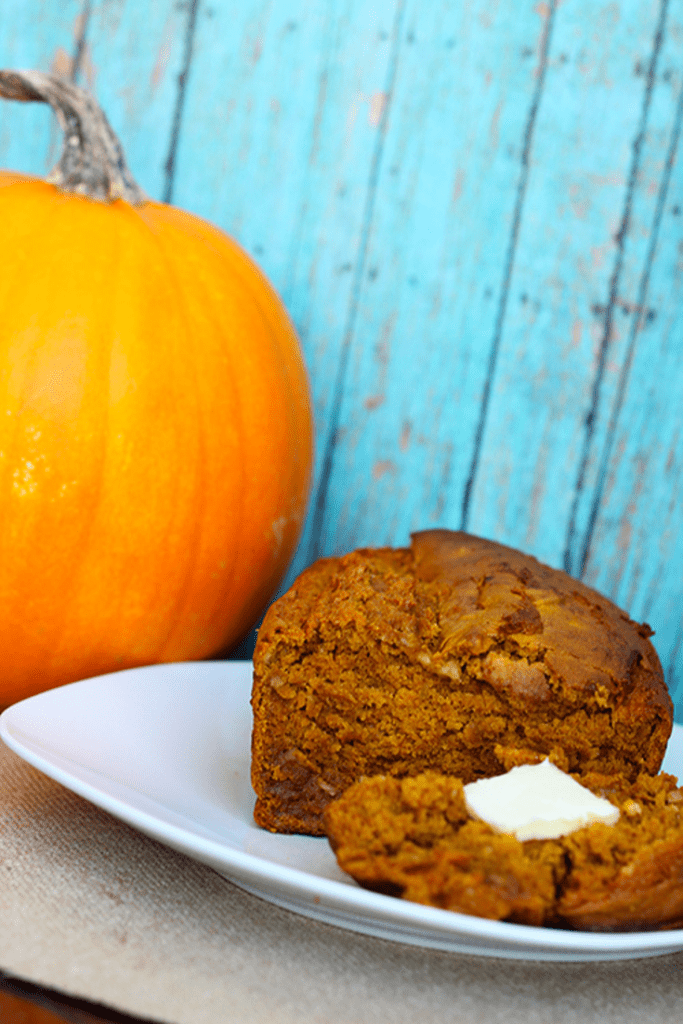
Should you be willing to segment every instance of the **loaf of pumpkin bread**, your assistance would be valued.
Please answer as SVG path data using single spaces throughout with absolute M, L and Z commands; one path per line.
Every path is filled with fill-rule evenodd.
M 434 530 L 413 534 L 409 548 L 357 550 L 342 557 L 321 559 L 304 571 L 288 592 L 271 606 L 260 629 L 254 655 L 252 761 L 252 784 L 257 796 L 254 818 L 259 825 L 275 831 L 324 835 L 323 813 L 327 804 L 364 775 L 414 776 L 432 770 L 470 782 L 546 756 L 562 770 L 574 773 L 599 772 L 634 780 L 640 773 L 657 774 L 672 727 L 673 709 L 648 626 L 637 624 L 605 597 L 566 574 L 508 547 L 461 532 Z

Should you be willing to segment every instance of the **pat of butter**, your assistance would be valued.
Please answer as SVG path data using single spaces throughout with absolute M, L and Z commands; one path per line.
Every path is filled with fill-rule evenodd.
M 612 826 L 619 818 L 619 810 L 607 800 L 596 796 L 546 759 L 538 764 L 515 767 L 504 775 L 479 780 L 464 786 L 465 801 L 470 815 L 487 823 L 497 832 L 511 834 L 521 841 L 554 838 L 569 834 L 594 822 L 602 822 Z

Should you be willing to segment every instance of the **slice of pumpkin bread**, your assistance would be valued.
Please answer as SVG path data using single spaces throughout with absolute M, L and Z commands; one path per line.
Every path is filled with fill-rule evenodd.
M 620 814 L 616 824 L 595 823 L 558 838 L 522 842 L 511 835 L 497 833 L 487 824 L 469 817 L 461 781 L 429 772 L 414 778 L 372 777 L 356 783 L 325 809 L 324 824 L 340 867 L 366 888 L 434 907 L 510 922 L 596 931 L 628 931 L 680 927 L 683 923 L 683 792 L 672 775 L 640 776 L 635 782 L 591 772 L 581 777 L 581 784 L 618 807 Z
M 638 625 L 606 598 L 565 574 L 513 549 L 459 532 L 435 530 L 413 534 L 410 548 L 362 550 L 316 562 L 301 575 L 287 593 L 271 606 L 260 629 L 254 656 L 252 766 L 256 823 L 273 831 L 324 834 L 322 815 L 326 805 L 360 777 L 373 775 L 412 776 L 431 769 L 467 781 L 502 773 L 517 764 L 547 756 L 564 771 L 598 771 L 630 777 L 658 771 L 672 726 L 673 708 L 647 626 Z

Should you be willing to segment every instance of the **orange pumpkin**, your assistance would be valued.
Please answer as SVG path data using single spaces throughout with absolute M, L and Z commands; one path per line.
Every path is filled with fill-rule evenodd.
M 300 534 L 308 496 L 312 461 L 312 419 L 308 381 L 298 341 L 282 303 L 262 273 L 236 243 L 211 224 L 178 209 L 146 200 L 129 175 L 108 124 L 86 93 L 61 80 L 34 72 L 0 72 L 0 95 L 51 102 L 68 134 L 64 155 L 50 182 L 2 171 L 0 177 L 0 465 L 0 707 L 44 689 L 85 677 L 142 664 L 203 658 L 238 641 L 255 622 L 282 580 Z

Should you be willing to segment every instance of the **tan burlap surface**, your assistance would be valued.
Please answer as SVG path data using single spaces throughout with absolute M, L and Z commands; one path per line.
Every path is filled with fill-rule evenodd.
M 139 834 L 49 780 L 20 760 L 0 742 L 0 969 L 24 979 L 133 1014 L 173 1024 L 384 1024 L 591 1024 L 668 1024 L 683 1020 L 683 954 L 637 961 L 589 964 L 547 964 L 458 956 L 371 939 L 295 916 L 241 892 L 217 874 Z

